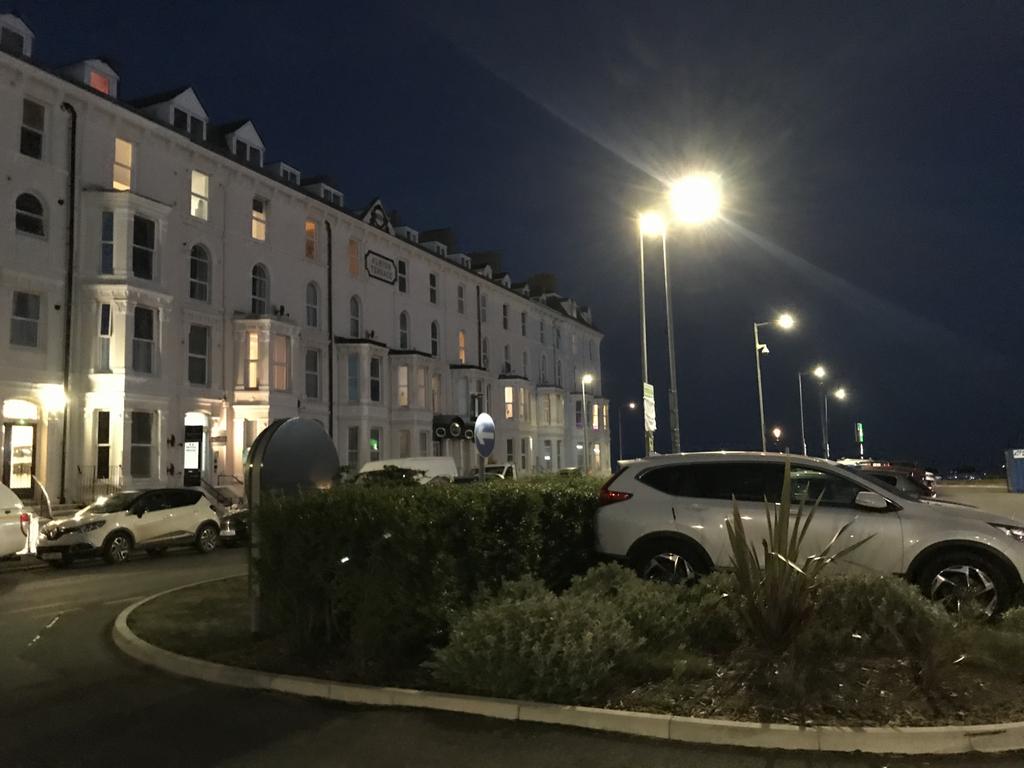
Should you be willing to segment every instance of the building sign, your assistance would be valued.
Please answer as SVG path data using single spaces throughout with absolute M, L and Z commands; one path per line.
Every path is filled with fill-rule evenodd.
M 397 280 L 397 268 L 395 262 L 391 259 L 375 252 L 367 250 L 364 260 L 366 272 L 371 277 L 393 285 Z
M 204 429 L 201 425 L 186 425 L 184 442 L 183 485 L 187 487 L 195 487 L 201 484 L 202 456 Z
M 652 433 L 656 431 L 656 413 L 655 406 L 654 389 L 653 385 L 645 382 L 643 385 L 643 403 L 645 431 Z
M 860 444 L 864 444 L 864 432 L 863 423 L 858 422 L 855 426 L 855 439 L 856 443 Z
M 1024 459 L 1024 449 L 1012 449 L 1012 457 L 1015 459 Z

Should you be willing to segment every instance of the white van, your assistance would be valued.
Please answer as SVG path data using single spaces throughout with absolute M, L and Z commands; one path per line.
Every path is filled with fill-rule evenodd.
M 382 471 L 387 467 L 396 467 L 422 473 L 415 478 L 421 483 L 438 482 L 453 482 L 458 473 L 453 457 L 409 457 L 366 462 L 360 469 L 356 477 L 357 483 L 362 476 L 369 473 Z
M 0 559 L 6 558 L 29 553 L 32 536 L 33 516 L 25 510 L 23 501 L 8 487 L 0 482 Z

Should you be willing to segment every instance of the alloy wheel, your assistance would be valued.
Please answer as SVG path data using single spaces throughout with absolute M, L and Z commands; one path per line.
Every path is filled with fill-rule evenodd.
M 128 540 L 125 536 L 117 535 L 111 542 L 109 549 L 111 559 L 117 562 L 122 563 L 128 559 L 130 548 L 130 544 Z
M 969 606 L 987 616 L 992 616 L 998 604 L 998 589 L 993 578 L 984 570 L 974 565 L 950 565 L 939 571 L 930 582 L 929 594 L 932 599 L 941 602 L 950 612 L 959 613 Z
M 674 584 L 695 582 L 698 575 L 696 570 L 684 556 L 671 552 L 664 552 L 651 557 L 641 572 L 642 578 L 655 581 L 661 581 Z
M 215 548 L 218 535 L 214 528 L 207 526 L 201 530 L 199 540 L 200 548 L 205 552 L 212 552 Z

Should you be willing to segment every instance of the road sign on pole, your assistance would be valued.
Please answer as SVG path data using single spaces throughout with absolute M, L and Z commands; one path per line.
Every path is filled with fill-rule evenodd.
M 652 433 L 656 431 L 656 416 L 654 392 L 653 384 L 643 383 L 643 399 L 645 427 L 646 431 Z
M 493 451 L 495 444 L 495 425 L 493 419 L 486 413 L 481 413 L 476 417 L 474 429 L 474 439 L 477 450 L 481 457 L 487 458 Z

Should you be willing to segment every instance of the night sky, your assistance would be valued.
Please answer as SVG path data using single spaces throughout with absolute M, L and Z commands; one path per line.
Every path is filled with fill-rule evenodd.
M 672 231 L 669 243 L 684 449 L 755 448 L 759 441 L 751 324 L 789 308 L 800 320 L 795 333 L 765 332 L 771 354 L 763 359 L 767 421 L 785 429 L 783 444 L 800 451 L 796 372 L 821 360 L 852 396 L 831 409 L 833 454 L 853 454 L 853 422 L 864 421 L 869 455 L 915 459 L 943 468 L 964 464 L 999 467 L 1002 449 L 1024 441 L 1024 2 L 664 2 L 490 3 L 77 2 L 19 0 L 17 8 L 36 33 L 36 59 L 51 65 L 101 55 L 117 67 L 125 99 L 192 83 L 214 122 L 251 117 L 268 146 L 267 160 L 284 160 L 308 174 L 330 173 L 354 208 L 379 195 L 415 229 L 452 225 L 461 250 L 499 249 L 515 280 L 541 270 L 557 272 L 560 291 L 594 307 L 595 323 L 605 332 L 603 384 L 614 409 L 640 394 L 637 210 L 662 202 L 665 183 L 690 166 L 720 171 L 727 200 L 725 219 L 701 231 Z M 658 449 L 669 449 L 664 306 L 659 244 L 650 240 L 648 282 L 651 372 L 658 394 Z M 636 455 L 642 442 L 639 417 L 626 415 L 626 454 Z M 816 393 L 806 407 L 812 452 L 820 449 Z

